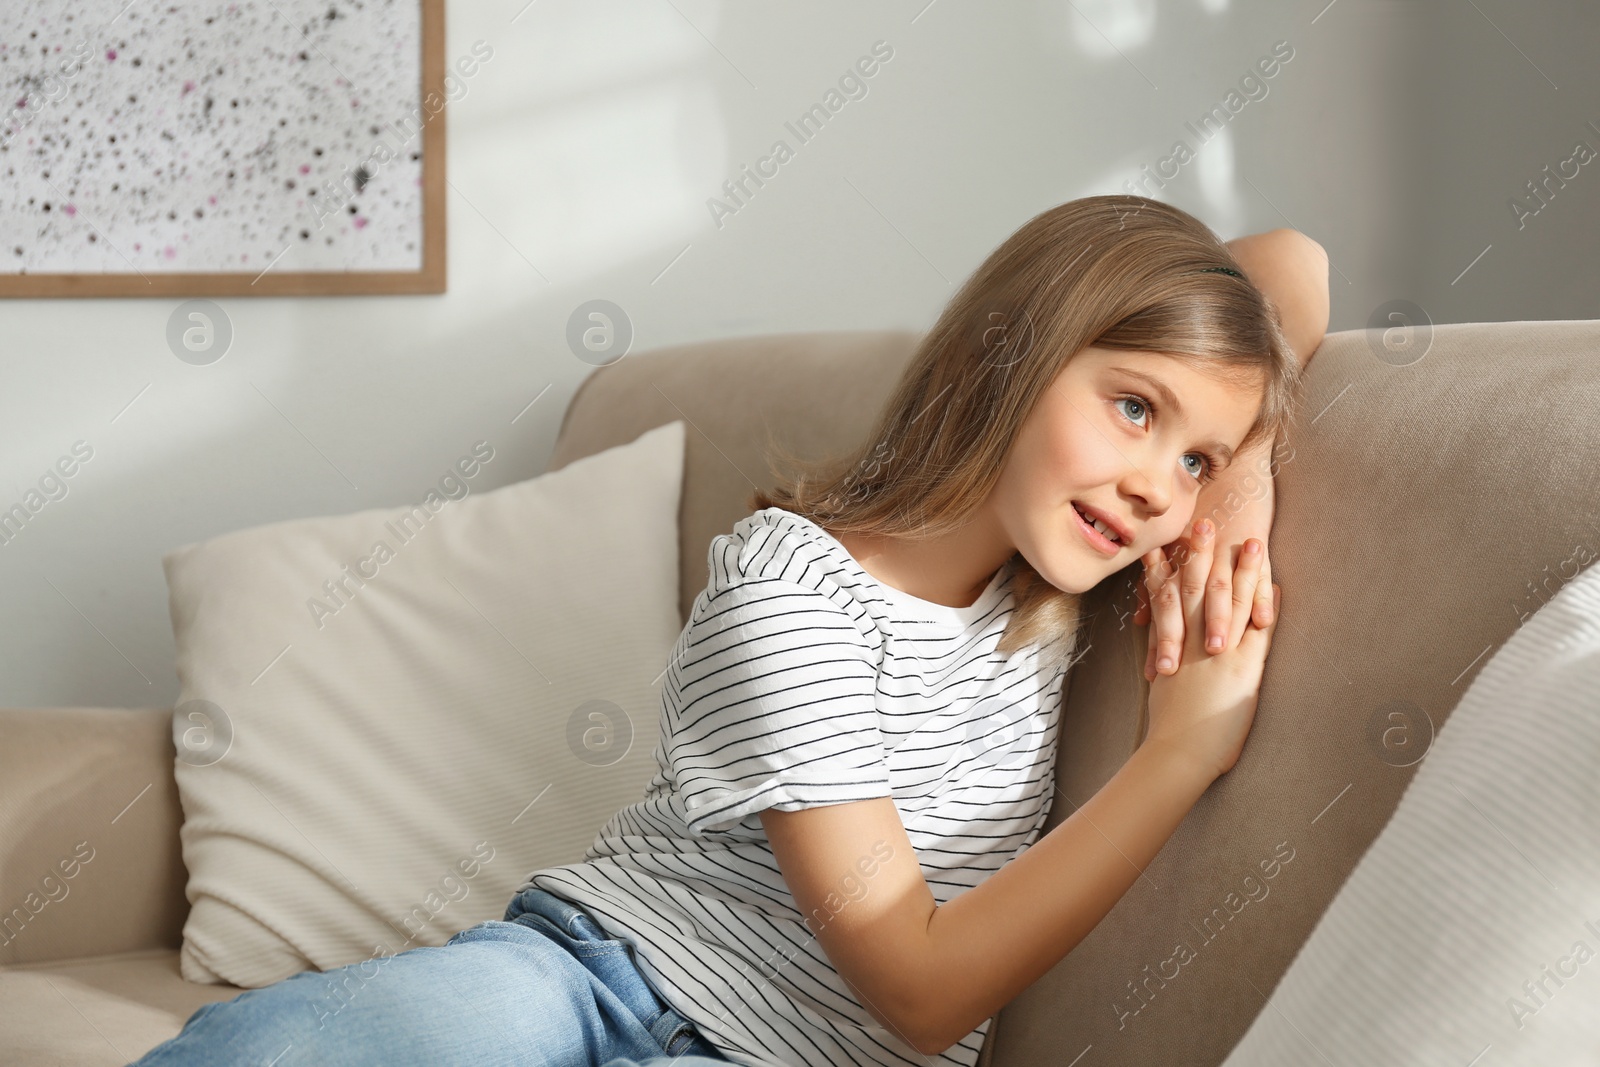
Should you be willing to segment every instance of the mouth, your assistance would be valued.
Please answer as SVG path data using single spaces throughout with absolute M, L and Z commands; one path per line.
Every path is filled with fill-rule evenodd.
M 1130 539 L 1126 532 L 1110 522 L 1102 513 L 1073 501 L 1072 507 L 1080 529 L 1092 547 L 1106 556 L 1114 556 L 1126 545 Z

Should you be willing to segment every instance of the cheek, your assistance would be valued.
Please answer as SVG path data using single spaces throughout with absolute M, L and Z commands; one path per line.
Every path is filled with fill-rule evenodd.
M 1183 537 L 1195 515 L 1193 501 L 1175 501 L 1167 513 L 1151 521 L 1150 528 L 1151 534 L 1158 545 L 1167 545 Z
M 1128 443 L 1115 441 L 1115 427 L 1095 425 L 1092 411 L 1067 407 L 1062 416 L 1053 422 L 1043 444 L 1043 465 L 1051 484 L 1069 494 L 1114 482 L 1126 463 L 1122 449 L 1126 449 Z

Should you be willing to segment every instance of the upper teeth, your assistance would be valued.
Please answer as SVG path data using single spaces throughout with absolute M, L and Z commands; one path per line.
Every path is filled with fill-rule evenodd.
M 1109 540 L 1117 543 L 1121 543 L 1117 533 L 1102 520 L 1097 518 L 1091 520 L 1086 513 L 1079 509 L 1079 514 L 1096 530 Z

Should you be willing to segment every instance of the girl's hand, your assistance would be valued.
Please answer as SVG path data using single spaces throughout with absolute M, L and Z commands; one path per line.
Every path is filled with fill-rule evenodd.
M 1268 626 L 1273 618 L 1271 569 L 1264 538 L 1247 538 L 1216 553 L 1210 574 L 1187 579 L 1205 590 L 1204 630 L 1208 654 L 1235 646 L 1252 618 L 1258 626 Z M 1208 519 L 1196 523 L 1190 536 L 1151 551 L 1142 558 L 1145 579 L 1137 584 L 1137 606 L 1132 620 L 1135 625 L 1149 625 L 1144 677 L 1151 681 L 1159 674 L 1172 675 L 1182 663 L 1186 629 L 1178 585 L 1184 562 L 1199 548 L 1200 528 L 1204 525 L 1209 559 L 1216 532 Z M 1249 588 L 1242 587 L 1233 579 L 1235 569 L 1249 552 L 1252 541 L 1260 558 L 1260 579 Z
M 1264 662 L 1275 627 L 1281 589 L 1263 577 L 1264 551 L 1247 541 L 1229 581 L 1246 607 L 1254 601 L 1258 583 L 1269 589 L 1274 611 L 1267 626 L 1258 625 L 1247 610 L 1236 613 L 1245 623 L 1240 634 L 1229 633 L 1223 648 L 1208 655 L 1200 655 L 1207 609 L 1207 577 L 1212 571 L 1211 535 L 1204 519 L 1197 526 L 1192 549 L 1161 590 L 1176 589 L 1184 628 L 1183 662 L 1174 673 L 1158 675 L 1151 683 L 1149 695 L 1149 727 L 1145 742 L 1171 747 L 1216 777 L 1234 766 L 1253 722 Z M 1158 591 L 1154 600 L 1159 613 L 1164 593 Z

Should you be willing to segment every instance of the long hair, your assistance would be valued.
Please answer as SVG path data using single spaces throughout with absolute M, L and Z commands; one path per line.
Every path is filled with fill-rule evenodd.
M 1201 221 L 1175 207 L 1139 195 L 1090 196 L 1053 207 L 1030 219 L 990 254 L 958 291 L 923 338 L 870 434 L 852 452 L 819 461 L 804 460 L 769 439 L 768 454 L 780 481 L 748 498 L 753 511 L 776 505 L 837 533 L 852 532 L 916 539 L 936 537 L 963 526 L 991 493 L 1023 421 L 1066 363 L 1087 346 L 1164 353 L 1221 379 L 1264 386 L 1263 402 L 1240 450 L 1277 437 L 1289 419 L 1300 372 L 1273 307 L 1241 271 L 1222 241 Z M 1004 654 L 1037 643 L 1044 663 L 1071 663 L 1079 639 L 1080 596 L 1051 586 L 1019 553 L 1012 553 L 1014 608 L 998 648 Z

